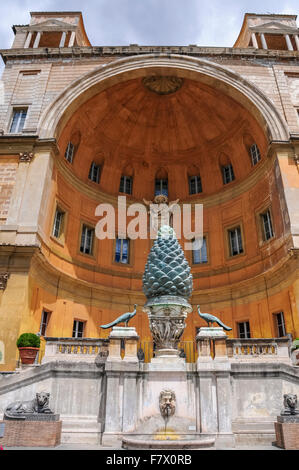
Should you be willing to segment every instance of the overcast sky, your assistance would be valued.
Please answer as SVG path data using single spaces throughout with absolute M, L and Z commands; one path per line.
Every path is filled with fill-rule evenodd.
M 299 0 L 131 0 L 0 0 L 0 48 L 10 48 L 13 38 L 13 33 L 11 28 L 12 24 L 28 24 L 30 20 L 30 11 L 82 11 L 85 25 L 88 36 L 92 45 L 96 46 L 105 45 L 126 45 L 132 43 L 137 43 L 141 45 L 181 45 L 198 44 L 202 46 L 225 46 L 229 47 L 233 45 L 239 33 L 245 13 L 276 13 L 299 14 Z

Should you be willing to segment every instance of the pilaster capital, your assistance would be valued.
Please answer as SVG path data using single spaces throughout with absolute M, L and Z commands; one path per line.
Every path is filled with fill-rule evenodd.
M 9 278 L 10 274 L 7 272 L 3 272 L 5 273 L 0 273 L 0 290 L 5 290 L 7 285 L 7 282 Z
M 34 153 L 30 152 L 19 153 L 19 162 L 28 163 L 30 163 L 32 161 L 34 157 Z

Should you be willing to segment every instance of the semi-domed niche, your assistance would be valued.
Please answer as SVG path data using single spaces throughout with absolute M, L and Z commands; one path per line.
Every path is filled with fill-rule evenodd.
M 126 168 L 130 163 L 130 176 L 135 175 L 132 196 L 138 199 L 143 197 L 152 199 L 155 189 L 155 180 L 162 167 L 167 172 L 169 196 L 183 200 L 192 197 L 188 177 L 200 175 L 202 188 L 200 195 L 206 196 L 223 190 L 226 186 L 223 181 L 223 165 L 231 165 L 234 177 L 228 184 L 237 184 L 246 178 L 255 168 L 250 155 L 251 145 L 256 144 L 260 157 L 257 163 L 265 157 L 267 149 L 267 139 L 257 120 L 237 101 L 220 90 L 203 83 L 186 78 L 179 81 L 168 76 L 162 80 L 140 77 L 118 83 L 98 93 L 79 107 L 70 118 L 60 135 L 59 144 L 62 159 L 66 160 L 65 153 L 75 129 L 81 136 L 80 145 L 76 147 L 74 157 L 68 169 L 86 183 L 92 162 L 101 162 L 101 177 L 98 182 L 98 187 L 101 191 L 115 195 L 119 194 L 120 182 Z M 195 173 L 189 168 L 198 169 Z

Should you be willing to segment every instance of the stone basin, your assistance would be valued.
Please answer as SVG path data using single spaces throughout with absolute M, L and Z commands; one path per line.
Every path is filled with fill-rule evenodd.
M 194 439 L 192 436 L 184 438 L 178 435 L 178 438 L 172 439 L 171 436 L 168 436 L 164 439 L 154 439 L 153 436 L 150 438 L 138 437 L 140 436 L 130 437 L 129 436 L 122 439 L 122 448 L 130 450 L 139 449 L 150 449 L 171 450 L 198 449 L 213 448 L 215 443 L 215 438 L 194 436 Z

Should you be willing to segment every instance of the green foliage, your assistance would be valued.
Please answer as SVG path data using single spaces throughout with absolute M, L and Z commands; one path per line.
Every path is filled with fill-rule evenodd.
M 40 337 L 35 334 L 31 333 L 23 333 L 25 334 L 21 334 L 17 341 L 17 347 L 34 347 L 39 348 L 40 346 Z
M 293 342 L 291 348 L 293 350 L 299 349 L 299 338 L 296 338 Z

